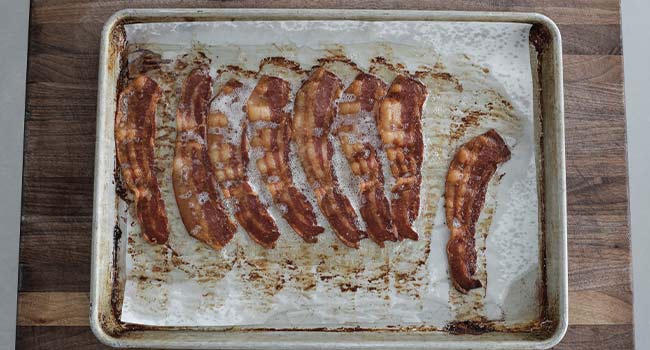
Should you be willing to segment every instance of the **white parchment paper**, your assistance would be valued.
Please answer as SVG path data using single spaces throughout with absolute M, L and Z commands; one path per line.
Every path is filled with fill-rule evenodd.
M 421 236 L 419 241 L 388 242 L 383 249 L 366 239 L 357 251 L 340 244 L 321 216 L 320 223 L 327 229 L 316 244 L 305 244 L 288 226 L 274 206 L 269 208 L 282 232 L 276 248 L 268 251 L 254 244 L 240 227 L 234 239 L 221 251 L 215 251 L 188 236 L 180 220 L 173 196 L 170 161 L 173 156 L 175 94 L 182 81 L 166 84 L 168 99 L 159 109 L 156 150 L 159 179 L 172 231 L 167 247 L 151 245 L 143 241 L 131 207 L 120 200 L 118 223 L 128 238 L 124 271 L 126 278 L 121 320 L 130 323 L 165 326 L 238 326 L 290 328 L 330 327 L 371 327 L 418 326 L 443 328 L 449 321 L 486 319 L 507 325 L 527 324 L 539 318 L 540 260 L 538 198 L 532 80 L 527 24 L 490 23 L 315 21 L 153 23 L 125 25 L 130 50 L 146 48 L 161 54 L 164 59 L 174 60 L 199 48 L 210 58 L 213 73 L 231 64 L 257 72 L 261 58 L 279 56 L 294 60 L 306 69 L 318 64 L 317 59 L 334 55 L 347 56 L 362 69 L 371 71 L 390 83 L 396 70 L 428 71 L 419 78 L 430 90 L 422 118 L 425 147 L 420 215 L 414 226 Z M 489 187 L 485 207 L 477 224 L 478 276 L 486 286 L 463 296 L 452 288 L 449 280 L 445 247 L 449 233 L 445 225 L 442 203 L 446 170 L 458 146 L 493 127 L 502 135 L 512 150 L 512 159 L 499 168 Z M 251 176 L 252 185 L 263 197 L 268 195 L 258 178 Z M 346 187 L 345 162 L 338 162 L 336 171 Z M 279 68 L 276 73 L 288 79 L 296 90 L 304 77 L 285 77 Z M 298 170 L 295 181 L 307 187 Z

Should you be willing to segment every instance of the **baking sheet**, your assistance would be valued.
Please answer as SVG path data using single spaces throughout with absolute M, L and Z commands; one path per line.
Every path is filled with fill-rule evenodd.
M 160 181 L 172 229 L 168 247 L 152 246 L 143 241 L 128 205 L 123 200 L 118 203 L 119 226 L 128 236 L 124 272 L 126 279 L 121 320 L 130 323 L 165 326 L 245 326 L 271 328 L 357 327 L 378 328 L 405 326 L 443 327 L 452 320 L 492 320 L 509 326 L 534 322 L 540 315 L 541 274 L 538 217 L 535 129 L 532 110 L 533 93 L 528 37 L 530 24 L 494 23 L 312 21 L 155 23 L 125 25 L 130 51 L 145 48 L 161 53 L 164 59 L 190 60 L 198 50 L 206 53 L 214 73 L 232 63 L 255 72 L 262 57 L 281 56 L 297 61 L 305 69 L 316 64 L 318 58 L 343 54 L 365 70 L 371 70 L 389 83 L 399 62 L 409 71 L 431 71 L 420 77 L 430 91 L 423 117 L 425 148 L 420 218 L 415 223 L 421 241 L 388 242 L 383 250 L 367 239 L 358 251 L 344 247 L 328 229 L 315 245 L 304 244 L 286 225 L 275 207 L 271 211 L 283 232 L 275 250 L 268 251 L 256 246 L 241 229 L 227 247 L 217 253 L 188 236 L 179 218 L 172 194 L 170 156 L 175 136 L 173 95 L 182 80 L 168 82 L 167 102 L 158 112 L 157 165 L 162 171 Z M 441 200 L 447 166 L 457 146 L 492 127 L 499 131 L 511 147 L 514 157 L 500 168 L 489 187 L 485 208 L 476 227 L 480 277 L 488 289 L 476 289 L 465 297 L 449 286 L 445 248 L 448 232 L 444 224 Z M 435 73 L 451 73 L 455 81 Z M 263 194 L 263 186 L 254 186 Z M 298 87 L 300 76 L 293 83 Z

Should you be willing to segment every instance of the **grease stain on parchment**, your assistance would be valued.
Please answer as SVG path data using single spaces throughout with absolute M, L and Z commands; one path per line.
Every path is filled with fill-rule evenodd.
M 164 92 L 157 111 L 156 168 L 170 223 L 171 235 L 167 246 L 152 246 L 142 240 L 137 225 L 126 227 L 128 238 L 127 286 L 131 283 L 122 308 L 138 313 L 145 321 L 147 314 L 137 305 L 142 302 L 150 309 L 151 321 L 159 325 L 162 319 L 172 319 L 175 325 L 276 325 L 301 328 L 363 324 L 381 328 L 391 324 L 411 324 L 443 327 L 447 321 L 483 319 L 486 315 L 483 303 L 486 292 L 485 287 L 462 296 L 449 284 L 444 247 L 447 239 L 442 204 L 446 171 L 456 149 L 470 138 L 496 127 L 511 146 L 516 146 L 521 134 L 521 121 L 503 92 L 496 88 L 488 68 L 477 65 L 465 54 L 457 57 L 429 56 L 429 65 L 420 64 L 411 72 L 393 57 L 396 49 L 408 49 L 414 57 L 425 60 L 425 50 L 378 43 L 328 47 L 321 51 L 287 45 L 277 45 L 261 49 L 267 58 L 258 63 L 246 57 L 250 48 L 195 46 L 187 53 L 173 58 L 174 46 L 136 45 L 131 50 L 149 50 L 143 59 L 147 74 L 160 84 Z M 319 224 L 327 229 L 314 244 L 306 244 L 291 229 L 281 216 L 280 210 L 273 205 L 268 209 L 282 232 L 275 249 L 267 250 L 257 246 L 239 226 L 233 240 L 220 251 L 215 251 L 190 237 L 183 226 L 175 202 L 171 177 L 171 165 L 174 150 L 176 97 L 188 72 L 199 64 L 210 64 L 213 77 L 223 74 L 242 74 L 253 67 L 259 67 L 259 73 L 278 76 L 290 81 L 294 96 L 312 66 L 295 63 L 291 59 L 297 52 L 303 52 L 305 61 L 311 61 L 312 65 L 325 64 L 335 71 L 346 65 L 376 74 L 388 84 L 399 74 L 408 74 L 424 83 L 429 92 L 422 118 L 425 148 L 420 214 L 414 225 L 421 238 L 417 241 L 386 242 L 384 250 L 369 240 L 362 241 L 360 250 L 350 249 L 339 242 L 315 204 Z M 489 187 L 486 205 L 477 225 L 478 278 L 487 286 L 485 243 L 497 207 L 496 190 L 499 181 L 493 179 Z M 310 190 L 299 168 L 293 175 L 297 186 L 308 194 Z M 251 184 L 261 197 L 265 196 L 265 186 L 257 176 L 251 176 Z M 378 154 L 389 185 L 391 177 L 385 155 Z M 358 52 L 373 52 L 382 55 L 359 56 Z M 227 62 L 236 62 L 242 66 L 234 67 Z M 346 76 L 343 80 L 347 85 L 352 78 Z M 143 73 L 136 65 L 133 71 Z M 255 79 L 247 73 L 246 78 Z

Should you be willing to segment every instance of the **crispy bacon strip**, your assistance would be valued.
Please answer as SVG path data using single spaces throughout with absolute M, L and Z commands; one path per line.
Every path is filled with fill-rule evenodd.
M 347 101 L 339 103 L 338 117 L 342 119 L 341 124 L 337 131 L 343 152 L 353 172 L 360 180 L 360 188 L 363 201 L 361 207 L 361 214 L 367 225 L 368 236 L 379 245 L 383 247 L 385 241 L 396 241 L 398 237 L 392 222 L 392 216 L 389 202 L 384 193 L 384 180 L 381 163 L 378 161 L 375 148 L 371 142 L 377 139 L 375 122 L 381 100 L 387 92 L 387 87 L 385 83 L 375 76 L 364 73 L 359 73 L 353 82 L 344 92 Z
M 314 190 L 319 206 L 336 234 L 343 243 L 354 248 L 358 248 L 360 240 L 367 235 L 356 227 L 356 215 L 348 199 L 340 191 L 332 162 L 333 146 L 328 139 L 328 135 L 337 111 L 335 104 L 342 92 L 342 81 L 332 73 L 321 67 L 314 71 L 297 93 L 294 108 L 294 117 L 292 126 L 293 134 L 298 150 L 298 154 L 310 185 Z
M 231 126 L 228 113 L 234 111 L 212 109 L 208 117 L 208 145 L 210 158 L 216 169 L 216 178 L 226 198 L 234 198 L 235 216 L 238 221 L 254 241 L 266 248 L 273 248 L 280 235 L 277 225 L 260 200 L 257 194 L 250 186 L 246 172 L 248 161 L 248 143 L 246 135 L 247 123 L 243 123 L 240 137 L 237 143 L 227 140 L 228 135 L 241 126 L 232 124 Z M 239 107 L 239 111 L 233 113 L 242 113 L 243 101 L 239 101 L 238 94 L 244 85 L 237 80 L 232 79 L 225 84 L 215 98 L 219 106 L 223 105 L 225 109 Z
M 446 180 L 445 191 L 445 199 L 446 221 L 451 234 L 447 246 L 447 251 L 452 281 L 457 290 L 463 293 L 475 288 L 481 287 L 481 282 L 472 277 L 476 271 L 475 227 L 484 203 L 487 186 L 498 165 L 510 159 L 510 151 L 504 141 L 496 131 L 490 130 L 484 134 L 479 135 L 460 147 L 450 165 Z
M 291 136 L 290 121 L 290 114 L 285 110 L 290 100 L 291 91 L 289 83 L 281 78 L 266 76 L 262 76 L 250 96 L 246 104 L 247 118 L 253 128 L 252 147 L 262 148 L 264 153 L 256 164 L 274 201 L 282 210 L 283 216 L 296 233 L 302 237 L 306 242 L 313 243 L 317 241 L 316 236 L 322 233 L 324 229 L 318 225 L 312 206 L 304 195 L 294 186 L 292 172 L 289 166 L 289 144 Z
M 216 181 L 214 171 L 208 155 L 206 143 L 206 119 L 208 111 L 208 105 L 212 92 L 212 80 L 206 67 L 202 67 L 193 70 L 186 79 L 183 85 L 176 114 L 177 134 L 172 176 L 176 200 L 182 220 L 188 232 L 194 237 L 215 249 L 220 249 L 232 239 L 236 228 L 229 218 L 215 189 Z
M 155 119 L 156 106 L 162 92 L 158 85 L 145 75 L 140 75 L 127 86 L 119 95 L 115 125 L 115 137 L 117 158 L 121 171 L 122 177 L 130 191 L 134 194 L 137 218 L 142 226 L 142 234 L 150 243 L 166 244 L 169 234 L 169 227 L 164 204 L 157 181 L 154 165 L 154 144 L 156 124 Z
M 418 240 L 418 234 L 411 227 L 413 221 L 417 218 L 419 211 L 421 176 L 421 169 L 423 153 L 423 143 L 421 125 L 422 108 L 427 96 L 427 92 L 425 86 L 419 82 L 403 75 L 399 75 L 394 80 L 387 94 L 381 103 L 377 122 L 379 131 L 391 168 L 391 172 L 397 181 L 392 189 L 393 195 L 391 202 L 391 207 L 393 215 L 393 222 L 401 239 L 407 238 L 414 240 Z

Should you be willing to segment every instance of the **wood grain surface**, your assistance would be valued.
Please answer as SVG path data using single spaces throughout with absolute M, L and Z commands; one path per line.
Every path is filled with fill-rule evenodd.
M 564 48 L 569 247 L 570 325 L 568 333 L 557 349 L 633 349 L 632 294 L 630 284 L 630 242 L 629 238 L 623 69 L 619 0 L 492 0 L 479 2 L 474 0 L 438 1 L 409 0 L 392 2 L 379 0 L 343 1 L 332 0 L 316 1 L 294 0 L 264 1 L 138 1 L 32 0 L 30 32 L 25 130 L 24 174 L 17 343 L 18 349 L 96 349 L 104 347 L 97 342 L 88 327 L 90 260 L 98 55 L 101 26 L 112 13 L 124 7 L 189 7 L 361 8 L 540 12 L 554 20 L 560 26 Z

